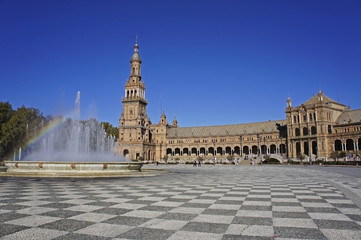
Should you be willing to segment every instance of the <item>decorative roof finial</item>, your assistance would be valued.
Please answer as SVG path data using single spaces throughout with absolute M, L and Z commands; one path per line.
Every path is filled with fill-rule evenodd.
M 134 52 L 137 53 L 139 49 L 138 42 L 138 37 L 136 34 L 136 42 L 134 46 Z
M 287 99 L 287 107 L 292 107 L 292 102 L 290 96 L 288 96 Z

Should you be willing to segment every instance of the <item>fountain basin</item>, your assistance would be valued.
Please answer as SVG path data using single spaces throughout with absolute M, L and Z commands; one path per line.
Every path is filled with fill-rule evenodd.
M 141 172 L 141 168 L 144 163 L 130 162 L 72 162 L 68 161 L 60 162 L 50 162 L 46 161 L 42 162 L 30 161 L 5 161 L 5 167 L 7 168 L 6 175 L 37 176 L 57 176 L 80 177 L 84 176 L 93 177 L 107 177 L 134 174 Z

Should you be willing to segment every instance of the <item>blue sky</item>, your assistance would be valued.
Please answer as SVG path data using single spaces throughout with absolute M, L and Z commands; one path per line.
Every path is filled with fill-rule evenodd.
M 124 95 L 124 87 L 130 72 L 130 60 L 137 34 L 142 61 L 142 78 L 146 86 L 147 112 L 153 123 L 158 123 L 163 108 L 170 123 L 175 115 L 180 126 L 219 125 L 285 119 L 286 96 L 291 96 L 294 106 L 304 102 L 322 89 L 326 95 L 354 109 L 361 108 L 360 94 L 361 84 L 361 1 L 304 0 L 296 1 L 263 1 L 259 0 L 239 1 L 89 1 L 71 0 L 36 1 L 0 0 L 0 101 L 8 101 L 16 108 L 22 105 L 37 108 L 46 115 L 56 115 L 66 113 L 73 109 L 77 90 L 81 91 L 81 107 L 83 120 L 93 116 L 101 121 L 107 121 L 117 126 L 122 110 L 121 99 Z

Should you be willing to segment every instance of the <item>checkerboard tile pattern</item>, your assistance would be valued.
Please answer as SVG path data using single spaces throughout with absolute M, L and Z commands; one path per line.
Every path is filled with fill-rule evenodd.
M 288 167 L 204 166 L 195 168 L 187 166 L 167 166 L 171 173 L 155 177 L 108 179 L 48 179 L 0 178 L 0 239 L 217 239 L 361 239 L 361 210 L 355 202 L 349 199 L 342 190 L 331 183 L 341 177 L 336 174 Z M 360 178 L 347 177 L 346 181 L 353 182 L 353 187 L 358 188 L 355 183 L 361 184 Z

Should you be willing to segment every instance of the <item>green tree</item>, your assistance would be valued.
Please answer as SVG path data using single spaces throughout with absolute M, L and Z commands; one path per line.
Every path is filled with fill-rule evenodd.
M 2 158 L 6 155 L 16 150 L 20 147 L 24 146 L 27 141 L 37 135 L 43 124 L 45 119 L 41 113 L 37 109 L 33 108 L 27 108 L 23 106 L 22 107 L 13 112 L 9 120 L 1 125 L 1 138 L 0 140 L 1 144 L 0 155 Z
M 101 122 L 101 124 L 103 127 L 107 135 L 107 137 L 111 136 L 115 137 L 116 141 L 119 137 L 119 130 L 118 128 L 113 126 L 108 122 Z
M 330 157 L 334 159 L 334 161 L 338 161 L 336 160 L 340 157 L 339 154 L 340 156 L 339 152 L 335 151 L 333 151 L 330 155 Z
M 1 130 L 4 124 L 8 122 L 12 116 L 14 112 L 10 103 L 8 102 L 0 102 L 0 159 L 1 159 L 3 154 L 2 153 L 6 151 L 6 146 L 5 142 L 2 141 L 2 130 Z
M 9 121 L 14 112 L 10 103 L 8 102 L 0 102 L 0 127 L 1 129 L 1 125 Z
M 342 151 L 341 153 L 340 151 L 339 157 L 341 158 L 345 158 L 347 155 L 348 154 L 344 151 Z
M 300 153 L 299 154 L 298 156 L 297 156 L 301 163 L 302 163 L 302 161 L 306 158 L 305 155 L 304 155 Z

